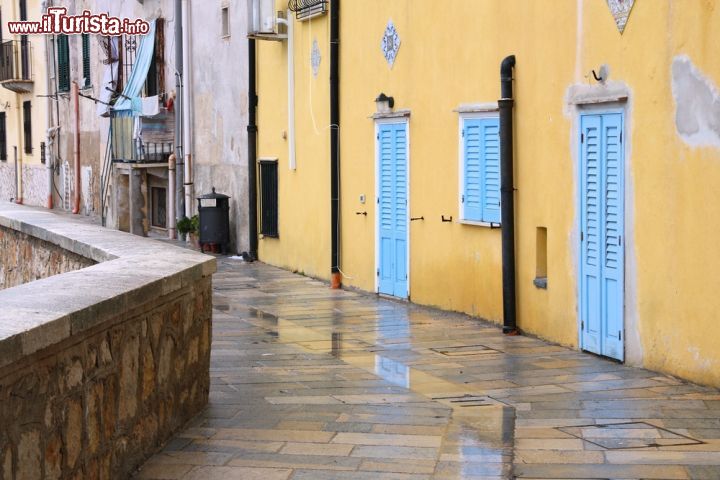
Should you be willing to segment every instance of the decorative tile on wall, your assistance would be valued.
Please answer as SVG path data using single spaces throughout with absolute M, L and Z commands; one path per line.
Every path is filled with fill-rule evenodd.
M 394 25 L 391 19 L 389 21 L 382 39 L 381 47 L 386 60 L 391 68 L 393 67 L 401 42 L 400 38 Z
M 618 28 L 621 34 L 624 32 L 631 10 L 636 0 L 607 0 L 608 5 L 615 20 Z
M 311 63 L 313 75 L 315 77 L 317 77 L 319 69 L 321 62 L 321 54 L 316 37 L 313 41 L 311 56 Z

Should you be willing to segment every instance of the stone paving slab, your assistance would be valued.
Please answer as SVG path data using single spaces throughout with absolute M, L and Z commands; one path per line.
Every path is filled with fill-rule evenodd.
M 222 258 L 215 278 L 212 384 L 209 407 L 137 473 L 140 479 L 381 480 L 522 478 L 527 479 L 720 479 L 720 391 L 545 343 L 529 337 L 505 337 L 496 326 L 462 315 L 449 313 L 351 291 L 332 291 L 323 283 L 259 263 L 249 264 Z M 661 443 L 691 437 L 692 444 L 666 446 Z

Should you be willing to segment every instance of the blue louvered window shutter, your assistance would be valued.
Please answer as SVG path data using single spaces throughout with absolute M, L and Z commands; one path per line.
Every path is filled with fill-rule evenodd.
M 483 183 L 482 187 L 483 201 L 483 222 L 500 223 L 500 165 L 499 118 L 483 119 L 483 151 L 484 155 L 483 162 Z
M 463 123 L 463 161 L 464 177 L 462 198 L 464 214 L 464 220 L 478 221 L 482 221 L 482 193 L 481 189 L 482 171 L 482 127 L 480 119 L 466 119 Z
M 499 146 L 499 120 L 495 118 L 471 118 L 463 120 L 463 186 L 462 199 L 464 215 L 464 220 L 494 223 L 500 223 L 500 169 Z

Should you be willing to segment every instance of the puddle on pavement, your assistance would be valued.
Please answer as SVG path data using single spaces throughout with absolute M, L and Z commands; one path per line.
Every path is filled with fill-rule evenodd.
M 512 465 L 515 419 L 515 408 L 500 401 L 468 390 L 468 386 L 449 381 L 382 354 L 383 351 L 392 352 L 397 349 L 409 350 L 412 343 L 412 323 L 395 315 L 387 317 L 388 322 L 384 324 L 382 317 L 376 318 L 376 324 L 355 328 L 336 318 L 318 325 L 310 326 L 250 308 L 248 321 L 262 328 L 280 343 L 292 344 L 310 353 L 330 355 L 348 364 L 374 374 L 391 384 L 425 396 L 452 410 L 452 414 L 442 441 L 441 457 L 460 459 L 472 468 L 473 463 L 497 464 L 503 475 L 508 475 Z M 479 350 L 492 350 L 485 347 L 471 346 L 468 353 L 475 353 Z M 450 348 L 454 352 L 462 352 L 464 348 Z M 352 334 L 336 330 L 352 329 Z M 461 399 L 474 399 L 474 402 L 465 402 Z M 441 357 L 436 352 L 431 354 L 436 358 Z M 372 349 L 383 349 L 379 352 Z

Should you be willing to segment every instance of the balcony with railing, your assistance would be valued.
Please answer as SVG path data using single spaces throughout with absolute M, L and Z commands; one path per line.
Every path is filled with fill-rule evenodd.
M 129 163 L 166 164 L 174 149 L 174 117 L 172 113 L 162 109 L 159 114 L 153 117 L 138 117 L 119 115 L 114 112 L 111 115 L 111 148 L 110 150 L 112 163 Z
M 22 38 L 19 40 L 12 40 L 3 42 L 0 46 L 0 84 L 4 87 L 16 93 L 29 93 L 33 90 L 32 53 L 31 42 L 26 38 Z

